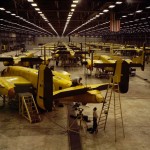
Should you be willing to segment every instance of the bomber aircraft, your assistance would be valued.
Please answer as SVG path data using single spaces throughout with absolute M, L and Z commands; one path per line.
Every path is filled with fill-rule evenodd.
M 55 71 L 52 70 L 45 65 L 41 63 L 39 70 L 34 69 L 32 68 L 28 68 L 20 66 L 10 66 L 3 70 L 1 74 L 0 81 L 0 95 L 7 95 L 8 97 L 12 97 L 19 93 L 27 92 L 31 92 L 35 97 L 36 102 L 41 109 L 46 110 L 51 110 L 52 108 L 53 101 L 62 101 L 73 102 L 92 103 L 103 102 L 104 99 L 101 93 L 101 90 L 103 90 L 107 89 L 108 85 L 108 83 L 101 84 L 87 85 L 80 85 L 73 87 L 72 86 L 72 81 L 68 74 L 65 74 Z M 116 68 L 114 76 L 117 76 L 119 80 L 118 81 L 121 93 L 125 93 L 128 91 L 129 75 L 129 69 L 128 65 L 129 64 L 124 61 L 120 60 L 118 60 L 116 64 Z
M 93 53 L 91 53 L 91 58 L 88 58 L 83 60 L 83 64 L 85 64 L 86 68 L 90 70 L 91 72 L 93 69 L 93 67 L 97 69 L 101 69 L 102 72 L 114 72 L 114 68 L 116 64 L 116 61 L 120 59 L 121 59 L 127 62 L 128 63 L 130 68 L 133 67 L 141 67 L 142 70 L 144 70 L 145 62 L 145 50 L 141 50 L 143 51 L 139 51 L 138 55 L 133 57 L 132 59 L 122 59 L 122 58 L 118 56 L 114 56 L 102 55 L 93 56 Z

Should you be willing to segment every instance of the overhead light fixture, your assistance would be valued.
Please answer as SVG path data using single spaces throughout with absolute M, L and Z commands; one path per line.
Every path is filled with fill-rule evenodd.
M 4 11 L 7 13 L 12 13 L 9 11 Z
M 110 5 L 109 8 L 114 8 L 116 6 L 114 5 Z
M 40 11 L 37 13 L 42 14 L 42 12 Z
M 36 7 L 38 5 L 35 3 L 30 4 L 34 7 Z
M 128 17 L 124 15 L 123 17 L 122 15 L 123 18 Z
M 71 7 L 76 7 L 76 4 L 72 4 Z
M 140 13 L 144 10 L 137 10 L 136 13 Z
M 71 9 L 71 10 L 73 13 L 75 9 Z
M 105 14 L 101 12 L 102 13 L 98 13 L 101 15 Z
M 69 15 L 73 15 L 73 12 L 69 12 L 68 16 Z
M 80 0 L 72 0 L 74 1 L 72 2 L 77 4 L 79 1 Z
M 40 11 L 40 9 L 39 8 L 35 8 L 36 11 Z
M 43 17 L 44 17 L 46 16 L 42 13 L 42 14 L 39 15 Z
M 122 4 L 122 1 L 117 1 L 116 4 Z
M 146 9 L 150 9 L 150 6 L 147 6 Z
M 29 2 L 33 2 L 33 0 L 26 0 Z
M 10 15 L 15 16 L 17 15 L 13 13 Z
M 108 9 L 104 9 L 103 12 L 108 12 L 109 10 Z
M 131 14 L 127 14 L 130 15 L 134 15 L 134 13 L 129 13 Z
M 94 20 L 94 18 L 92 18 L 88 21 L 90 21 Z
M 0 10 L 6 10 L 4 8 L 0 8 Z

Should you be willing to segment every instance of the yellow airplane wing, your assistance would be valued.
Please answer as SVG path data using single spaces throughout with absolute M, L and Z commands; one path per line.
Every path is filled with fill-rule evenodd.
M 10 76 L 8 77 L 0 77 L 0 95 L 5 95 L 14 96 L 12 95 L 16 92 L 14 91 L 16 87 L 17 86 L 19 85 L 19 89 L 21 85 L 25 85 L 32 86 L 31 82 L 20 76 Z
M 106 84 L 100 84 L 88 85 L 86 86 L 82 85 L 74 87 L 67 88 L 62 90 L 55 91 L 53 92 L 53 96 L 54 100 L 57 100 L 63 102 L 74 102 L 91 103 L 98 103 L 103 102 L 104 98 L 100 91 L 101 90 L 106 90 L 108 86 L 107 82 Z
M 55 99 L 54 97 L 54 100 L 58 101 L 56 100 L 63 102 L 82 102 L 83 104 L 90 103 L 100 103 L 104 101 L 104 97 L 102 95 L 100 91 L 96 90 L 90 90 L 92 91 L 88 91 L 82 94 L 75 95 L 73 96 L 63 97 Z

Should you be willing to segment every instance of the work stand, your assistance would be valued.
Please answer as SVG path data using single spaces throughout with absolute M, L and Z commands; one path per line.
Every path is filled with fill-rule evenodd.
M 77 116 L 74 116 L 74 120 L 69 122 L 68 125 L 68 126 L 67 130 L 70 131 L 74 132 L 79 133 L 78 129 L 80 129 L 84 126 L 81 126 L 84 124 L 86 127 L 87 129 L 87 125 L 86 122 L 83 117 L 83 112 L 82 114 L 83 110 L 82 108 L 77 108 L 79 113 L 78 112 Z M 78 124 L 79 121 L 79 125 Z M 77 127 L 79 126 L 79 128 Z

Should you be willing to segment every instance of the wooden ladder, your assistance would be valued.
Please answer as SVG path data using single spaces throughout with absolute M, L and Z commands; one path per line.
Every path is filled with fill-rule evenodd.
M 39 122 L 41 121 L 41 117 L 40 116 L 35 102 L 32 94 L 30 93 L 20 93 L 18 94 L 19 96 L 19 114 L 20 114 L 28 120 L 29 120 L 30 123 L 34 123 Z
M 123 137 L 125 137 L 124 127 L 123 120 L 122 110 L 120 96 L 119 84 L 120 83 L 116 82 L 116 78 L 118 77 L 114 76 L 110 78 L 110 82 L 109 84 L 106 92 L 104 101 L 102 107 L 98 121 L 98 125 L 99 129 L 105 130 L 106 129 L 106 125 L 109 112 L 110 106 L 111 105 L 113 106 L 114 114 L 114 118 L 115 134 L 115 142 L 117 139 L 117 124 L 118 126 L 121 121 L 122 133 L 123 131 Z M 113 100 L 112 102 L 112 98 L 113 96 Z

